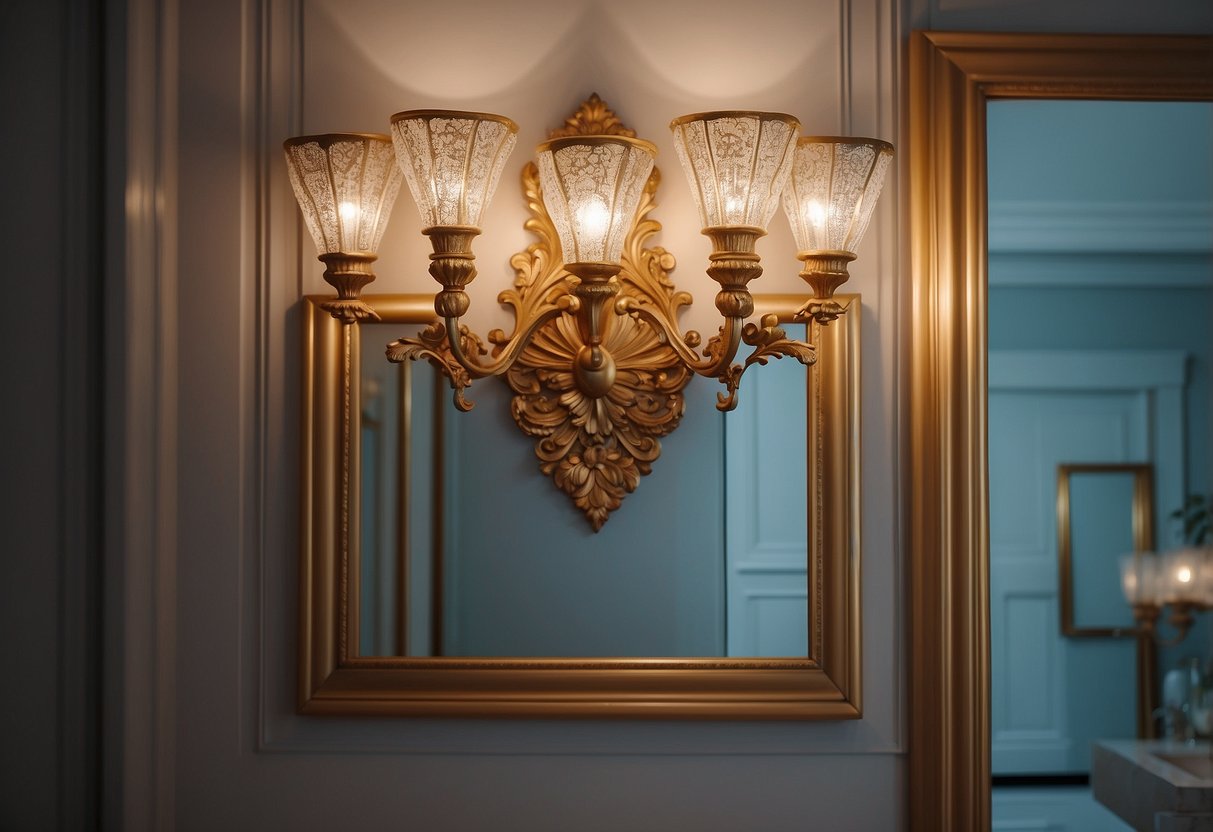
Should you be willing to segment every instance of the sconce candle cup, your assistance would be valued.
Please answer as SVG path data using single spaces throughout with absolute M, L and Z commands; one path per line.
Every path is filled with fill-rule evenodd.
M 289 178 L 320 259 L 325 265 L 324 279 L 338 291 L 338 297 L 322 307 L 345 324 L 379 318 L 360 298 L 362 288 L 376 278 L 370 265 L 377 259 L 377 251 L 399 189 L 401 173 L 395 162 L 391 141 L 387 135 L 364 133 L 337 133 L 292 138 L 283 142 Z
M 797 258 L 805 264 L 799 276 L 812 287 L 823 316 L 837 317 L 837 304 L 824 304 L 849 277 L 848 264 L 856 258 L 856 252 L 870 222 L 893 155 L 893 145 L 877 139 L 825 136 L 821 137 L 803 137 L 798 140 L 792 174 L 783 193 L 783 205 L 799 250 Z
M 503 375 L 515 388 L 534 392 L 536 381 L 520 377 L 540 366 L 573 387 L 552 392 L 568 412 L 554 414 L 552 400 L 515 407 L 518 423 L 528 434 L 564 436 L 560 461 L 537 448 L 544 470 L 586 510 L 596 531 L 660 453 L 657 438 L 675 428 L 682 412 L 681 390 L 692 373 L 715 379 L 725 386 L 716 407 L 733 410 L 742 374 L 751 366 L 787 356 L 809 366 L 817 359 L 813 345 L 788 338 L 773 314 L 747 324 L 755 306 L 748 285 L 763 273 L 755 247 L 783 198 L 815 297 L 798 311 L 797 318 L 825 325 L 842 311 L 830 298 L 847 277 L 846 267 L 871 217 L 893 149 L 875 139 L 801 139 L 798 119 L 783 113 L 724 111 L 681 116 L 671 123 L 675 146 L 712 249 L 706 273 L 721 286 L 714 302 L 724 321 L 700 353 L 700 334 L 679 330 L 678 312 L 692 300 L 667 278 L 675 260 L 663 249 L 642 245 L 661 226 L 649 218 L 659 178 L 654 144 L 637 138 L 595 94 L 536 150 L 538 162 L 525 165 L 522 178 L 533 218 L 526 224 L 541 240 L 510 260 L 519 276 L 499 300 L 515 309 L 514 331 L 489 333 L 492 352 L 460 320 L 471 305 L 466 289 L 476 275 L 472 243 L 516 139 L 518 126 L 504 115 L 416 109 L 391 116 L 391 135 L 344 141 L 343 147 L 359 147 L 378 173 L 391 147 L 399 166 L 377 176 L 382 198 L 358 203 L 374 217 L 373 232 L 355 236 L 366 247 L 351 251 L 346 237 L 331 241 L 324 221 L 339 222 L 347 174 L 325 178 L 320 171 L 350 169 L 345 156 L 338 166 L 319 150 L 293 152 L 318 137 L 287 140 L 287 150 L 297 197 L 323 257 L 335 258 L 325 276 L 340 292 L 328 311 L 349 325 L 374 315 L 356 306 L 401 176 L 406 180 L 433 248 L 429 271 L 441 287 L 433 300 L 437 320 L 414 338 L 400 338 L 386 347 L 389 361 L 426 359 L 450 380 L 457 408 L 471 409 L 462 392 L 477 378 Z M 596 486 L 559 478 L 559 471 L 592 447 L 622 467 Z M 639 401 L 668 402 L 643 418 L 622 405 Z M 550 366 L 552 349 L 569 354 L 563 367 Z M 742 363 L 733 362 L 742 343 L 755 348 Z M 645 389 L 618 390 L 624 379 Z M 545 349 L 531 349 L 539 337 Z

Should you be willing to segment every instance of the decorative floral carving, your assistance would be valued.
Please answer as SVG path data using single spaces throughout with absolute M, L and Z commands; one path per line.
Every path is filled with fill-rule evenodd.
M 565 121 L 565 125 L 550 132 L 549 138 L 559 138 L 567 136 L 594 135 L 617 135 L 635 139 L 636 133 L 622 124 L 619 118 L 602 100 L 597 93 L 592 93 L 590 97 L 580 105 L 579 109 Z
M 425 359 L 441 373 L 447 377 L 454 392 L 454 403 L 457 409 L 464 412 L 470 411 L 475 406 L 464 398 L 463 392 L 472 382 L 470 375 L 454 358 L 447 343 L 446 327 L 443 323 L 436 321 L 429 325 L 414 338 L 402 338 L 387 344 L 386 353 L 388 360 L 397 363 L 407 360 Z M 480 339 L 466 326 L 460 326 L 460 341 L 465 354 L 476 357 L 485 355 L 487 351 Z
M 562 316 L 540 329 L 505 378 L 513 391 L 512 414 L 522 431 L 537 438 L 535 449 L 542 470 L 584 512 L 596 532 L 649 472 L 661 451 L 660 438 L 676 428 L 684 412 L 683 391 L 692 374 L 654 328 L 636 317 L 609 315 L 603 344 L 616 363 L 615 383 L 605 397 L 594 398 L 579 389 L 572 367 L 583 341 L 572 316 Z M 514 288 L 501 294 L 501 302 L 514 308 L 516 320 L 526 320 L 535 306 L 567 290 L 573 278 L 562 268 L 559 238 L 542 201 L 538 170 L 530 163 L 522 171 L 522 184 L 531 216 L 524 226 L 539 239 L 510 260 L 515 272 Z M 620 294 L 655 304 L 675 320 L 680 308 L 690 302 L 690 295 L 675 290 L 668 273 L 676 266 L 673 256 L 662 248 L 643 246 L 661 227 L 651 216 L 661 175 L 654 169 L 646 185 L 633 227 L 625 239 L 619 280 Z M 595 94 L 554 136 L 608 133 L 635 137 Z M 499 348 L 509 340 L 501 331 L 490 334 L 490 340 Z

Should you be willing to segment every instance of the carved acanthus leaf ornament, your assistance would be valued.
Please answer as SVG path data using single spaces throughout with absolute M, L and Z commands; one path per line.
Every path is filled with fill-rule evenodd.
M 580 389 L 572 367 L 583 340 L 572 316 L 562 316 L 540 330 L 505 379 L 515 394 L 511 412 L 520 429 L 537 439 L 535 449 L 542 471 L 575 502 L 597 532 L 661 454 L 660 438 L 677 428 L 684 411 L 683 390 L 693 375 L 647 323 L 635 317 L 610 315 L 603 344 L 616 361 L 615 381 L 606 395 L 595 398 Z M 534 306 L 554 293 L 565 291 L 573 277 L 562 269 L 558 234 L 542 203 L 537 167 L 531 162 L 522 171 L 522 183 L 531 217 L 524 226 L 539 239 L 510 260 L 516 275 L 513 289 L 502 294 L 500 301 L 514 307 L 518 320 L 525 320 Z M 676 265 L 672 255 L 660 247 L 646 248 L 644 243 L 661 228 L 651 217 L 660 176 L 655 169 L 646 185 L 634 225 L 625 242 L 619 281 L 621 294 L 660 306 L 674 318 L 691 297 L 675 290 L 668 274 Z M 613 114 L 604 108 L 587 123 L 619 125 Z

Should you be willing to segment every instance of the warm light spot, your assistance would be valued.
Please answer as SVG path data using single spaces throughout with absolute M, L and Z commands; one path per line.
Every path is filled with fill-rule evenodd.
M 824 205 L 818 200 L 809 200 L 804 209 L 806 217 L 813 228 L 820 231 L 824 228 L 827 220 L 827 211 Z
M 582 248 L 597 248 L 602 245 L 602 241 L 606 236 L 610 221 L 610 213 L 604 201 L 599 196 L 590 196 L 577 210 L 577 220 L 579 231 L 579 242 Z
M 338 208 L 341 219 L 344 225 L 351 230 L 356 227 L 360 217 L 360 209 L 358 205 L 347 201 L 342 201 Z

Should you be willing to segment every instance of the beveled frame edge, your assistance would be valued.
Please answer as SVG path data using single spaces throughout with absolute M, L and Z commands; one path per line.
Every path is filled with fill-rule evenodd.
M 1070 490 L 1072 474 L 1133 474 L 1133 496 L 1131 505 L 1134 553 L 1150 551 L 1153 545 L 1153 465 L 1148 463 L 1062 463 L 1057 468 L 1056 495 L 1060 627 L 1062 636 L 1073 638 L 1136 638 L 1142 635 L 1140 628 L 1126 627 L 1075 626 L 1073 591 L 1074 590 Z
M 357 500 L 356 482 L 341 488 L 338 475 L 357 454 L 357 432 L 349 429 L 357 403 L 358 338 L 317 306 L 324 298 L 309 295 L 302 300 L 303 338 L 299 683 L 298 710 L 306 714 L 461 717 L 799 719 L 856 719 L 861 717 L 859 414 L 860 300 L 855 294 L 835 298 L 850 311 L 826 327 L 813 326 L 811 336 L 819 346 L 818 364 L 809 372 L 809 462 L 817 471 L 806 479 L 810 510 L 820 522 L 810 523 L 809 536 L 812 655 L 805 659 L 657 658 L 619 659 L 503 658 L 358 658 L 356 614 L 357 527 L 346 520 Z M 433 319 L 431 295 L 373 295 L 362 298 L 388 323 L 427 323 Z M 755 295 L 757 314 L 775 313 L 786 323 L 808 298 L 802 295 Z
M 909 734 L 908 789 L 910 829 L 916 832 L 979 832 L 990 829 L 988 490 L 986 416 L 986 257 L 985 104 L 995 98 L 1202 100 L 1213 99 L 1213 38 L 1202 36 L 1119 36 L 1050 34 L 914 32 L 909 43 L 910 263 L 909 463 L 906 467 L 909 596 L 907 685 Z

